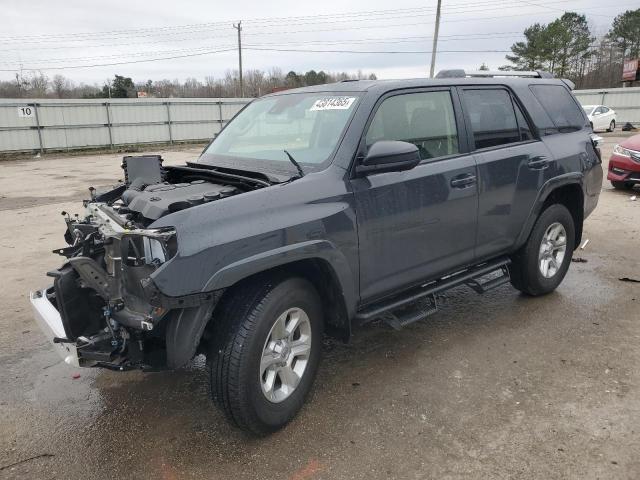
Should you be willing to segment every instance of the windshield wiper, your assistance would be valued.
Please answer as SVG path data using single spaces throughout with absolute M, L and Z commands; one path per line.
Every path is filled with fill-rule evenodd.
M 286 149 L 282 151 L 284 151 L 290 161 L 296 168 L 301 179 L 304 175 L 304 172 L 301 166 Z

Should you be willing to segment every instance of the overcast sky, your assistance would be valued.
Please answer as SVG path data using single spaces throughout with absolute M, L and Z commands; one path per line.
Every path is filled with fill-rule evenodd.
M 241 0 L 221 3 L 209 0 L 155 0 L 150 2 L 71 0 L 2 0 L 2 29 L 0 33 L 0 71 L 0 79 L 12 79 L 22 64 L 23 70 L 39 69 L 51 77 L 59 72 L 77 82 L 101 83 L 115 74 L 130 76 L 136 81 L 195 78 L 202 80 L 207 76 L 222 77 L 227 70 L 237 69 L 236 31 L 231 24 L 243 20 L 243 69 L 267 69 L 274 67 L 301 72 L 308 70 L 375 72 L 379 78 L 423 77 L 428 75 L 436 0 L 364 0 L 311 2 L 298 0 Z M 503 51 L 520 38 L 524 28 L 535 22 L 548 23 L 568 10 L 586 14 L 595 34 L 605 34 L 615 15 L 638 5 L 636 0 L 613 0 L 609 2 L 594 0 L 444 0 L 436 70 L 447 68 L 477 68 L 484 62 L 493 69 L 505 64 Z M 398 54 L 327 52 L 329 50 L 350 50 L 372 52 L 390 51 L 415 52 Z M 90 67 L 86 65 L 101 65 L 133 61 L 137 63 Z M 185 56 L 194 56 L 153 61 L 146 60 Z M 220 53 L 200 55 L 213 50 Z M 62 66 L 83 68 L 57 69 Z

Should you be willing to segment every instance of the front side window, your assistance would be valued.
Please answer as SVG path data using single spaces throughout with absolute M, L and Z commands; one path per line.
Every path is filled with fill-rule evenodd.
M 452 101 L 449 91 L 436 91 L 405 94 L 393 96 L 385 99 L 377 110 L 366 134 L 366 145 L 368 149 L 375 141 L 386 140 L 392 140 L 403 141 L 415 144 L 420 152 L 421 159 L 431 159 L 457 153 L 459 152 L 458 137 Z
M 504 89 L 479 89 L 477 90 L 464 90 L 464 97 L 465 108 L 470 121 L 476 149 L 488 148 L 518 142 L 522 139 L 510 94 Z
M 291 165 L 284 151 L 285 149 L 300 163 L 312 166 L 325 163 L 330 157 L 343 133 L 359 99 L 359 94 L 339 95 L 316 93 L 301 93 L 268 97 L 254 101 L 232 120 L 211 144 L 204 153 L 208 155 L 227 157 L 255 165 L 268 162 L 281 162 L 283 167 Z
M 536 98 L 549 116 L 556 127 L 561 132 L 568 132 L 580 130 L 585 126 L 585 119 L 578 105 L 574 100 L 568 90 L 564 87 L 560 85 L 531 85 L 530 89 Z

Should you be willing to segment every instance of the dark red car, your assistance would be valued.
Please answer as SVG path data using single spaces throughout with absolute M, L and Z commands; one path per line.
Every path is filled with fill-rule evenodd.
M 635 135 L 625 140 L 614 147 L 613 153 L 610 159 L 607 178 L 616 189 L 631 189 L 636 184 L 640 184 L 640 135 Z

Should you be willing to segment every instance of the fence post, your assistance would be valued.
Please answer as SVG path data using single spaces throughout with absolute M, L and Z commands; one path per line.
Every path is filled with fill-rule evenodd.
M 169 140 L 170 144 L 173 144 L 172 125 L 170 110 L 170 102 L 169 101 L 165 102 L 166 107 L 167 119 L 167 120 L 169 136 Z
M 108 133 L 109 137 L 109 142 L 110 148 L 113 148 L 114 144 L 113 145 L 112 127 L 110 113 L 109 103 L 105 101 L 104 105 L 105 105 L 107 120 Z
M 39 151 L 41 155 L 44 153 L 44 149 L 42 136 L 41 127 L 39 116 L 38 105 L 37 103 L 33 103 L 34 110 L 36 122 L 38 136 L 39 142 Z
M 219 113 L 219 130 L 216 134 L 217 136 L 221 130 L 223 126 L 223 117 L 222 104 L 222 100 L 220 100 L 218 101 Z

